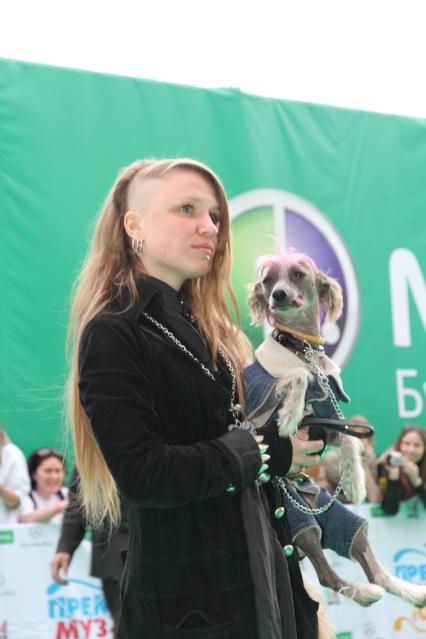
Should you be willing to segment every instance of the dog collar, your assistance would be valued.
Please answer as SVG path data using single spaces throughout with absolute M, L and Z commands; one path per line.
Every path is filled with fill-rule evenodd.
M 294 335 L 276 328 L 272 331 L 272 338 L 278 343 L 292 352 L 300 358 L 304 359 L 304 355 L 309 351 L 314 351 L 319 355 L 323 356 L 325 353 L 322 345 L 311 345 L 305 340 L 300 339 Z
M 292 335 L 298 338 L 302 341 L 306 341 L 312 344 L 321 345 L 325 344 L 325 340 L 322 336 L 317 336 L 304 333 L 291 328 L 291 329 L 282 325 L 277 322 L 274 322 L 273 327 L 281 333 L 284 333 Z

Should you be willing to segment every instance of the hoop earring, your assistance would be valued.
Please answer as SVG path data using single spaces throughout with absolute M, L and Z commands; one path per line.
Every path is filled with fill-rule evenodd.
M 141 240 L 133 238 L 131 248 L 132 246 L 132 251 L 134 254 L 139 255 L 143 253 L 144 240 Z

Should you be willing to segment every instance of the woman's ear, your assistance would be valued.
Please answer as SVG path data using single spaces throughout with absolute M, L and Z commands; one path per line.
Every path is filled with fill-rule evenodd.
M 266 314 L 268 307 L 267 303 L 263 294 L 262 286 L 260 282 L 248 284 L 249 295 L 248 296 L 248 306 L 250 314 L 252 318 L 252 324 L 260 325 L 266 317 Z
M 136 211 L 130 210 L 125 213 L 123 222 L 125 230 L 128 236 L 132 239 L 139 240 L 143 240 L 142 226 L 142 222 L 140 214 Z
M 320 306 L 327 312 L 327 319 L 331 321 L 338 319 L 341 315 L 343 307 L 343 300 L 342 289 L 338 281 L 322 272 L 318 271 L 316 274 L 316 284 Z

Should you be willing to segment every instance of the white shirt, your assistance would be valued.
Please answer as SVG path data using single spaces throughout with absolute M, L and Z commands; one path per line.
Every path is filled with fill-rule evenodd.
M 64 486 L 60 489 L 63 497 L 57 494 L 53 494 L 46 499 L 41 496 L 34 490 L 31 491 L 31 496 L 27 494 L 21 501 L 21 505 L 18 509 L 18 516 L 30 514 L 36 510 L 53 507 L 52 506 L 57 502 L 68 497 L 68 488 Z M 63 516 L 63 510 L 53 516 L 47 523 L 61 524 Z
M 17 446 L 9 442 L 0 447 L 0 484 L 13 491 L 21 498 L 21 502 L 28 493 L 31 487 L 25 456 Z M 0 524 L 18 523 L 18 512 L 19 508 L 9 508 L 4 501 L 0 496 Z

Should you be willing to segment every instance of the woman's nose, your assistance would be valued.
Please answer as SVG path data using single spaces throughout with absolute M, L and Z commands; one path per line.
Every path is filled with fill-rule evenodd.
M 210 213 L 207 213 L 201 217 L 199 229 L 200 233 L 207 236 L 212 237 L 216 236 L 218 232 L 218 227 L 215 225 L 210 216 Z

